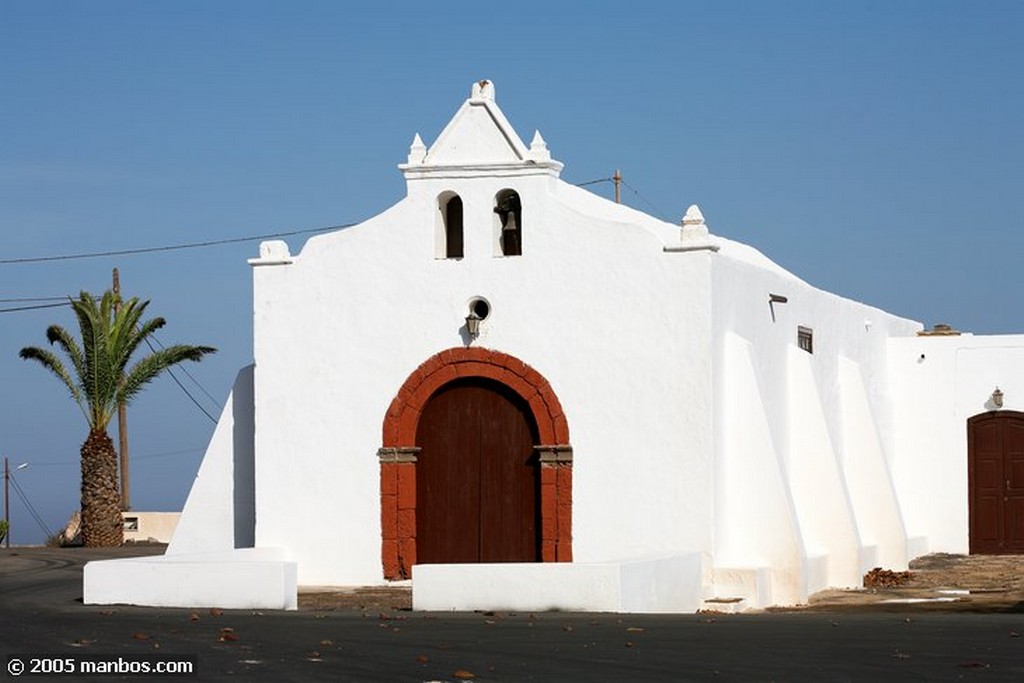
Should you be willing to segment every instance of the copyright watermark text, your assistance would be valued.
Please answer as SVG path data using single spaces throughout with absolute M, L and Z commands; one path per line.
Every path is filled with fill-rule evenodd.
M 65 675 L 83 676 L 94 675 L 154 675 L 191 676 L 196 674 L 196 655 L 155 654 L 139 655 L 26 654 L 8 656 L 5 663 L 7 673 L 13 677 L 40 675 L 54 676 Z

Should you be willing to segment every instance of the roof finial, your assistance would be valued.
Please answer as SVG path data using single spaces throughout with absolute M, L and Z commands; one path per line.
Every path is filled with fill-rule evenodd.
M 474 83 L 471 90 L 471 99 L 476 100 L 484 99 L 493 101 L 495 98 L 495 91 L 493 82 L 485 79 Z
M 720 246 L 711 238 L 704 217 L 698 205 L 692 204 L 687 210 L 682 221 L 682 228 L 680 234 L 680 242 L 676 245 L 666 246 L 665 251 L 669 252 L 708 251 L 717 252 Z
M 424 161 L 427 151 L 426 147 L 418 133 L 416 133 L 413 141 L 410 147 L 408 158 L 408 164 L 420 164 Z
M 682 225 L 699 225 L 703 226 L 705 223 L 704 217 L 698 205 L 692 204 L 687 210 L 682 221 Z M 704 234 L 707 234 L 707 230 L 705 226 Z
M 538 161 L 547 161 L 551 160 L 551 155 L 546 143 L 538 130 L 535 130 L 535 134 L 530 145 L 530 155 L 533 160 Z

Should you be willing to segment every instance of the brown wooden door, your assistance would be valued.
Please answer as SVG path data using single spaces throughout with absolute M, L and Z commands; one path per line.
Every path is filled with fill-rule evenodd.
M 417 559 L 418 563 L 529 562 L 539 560 L 539 471 L 533 448 L 537 443 L 537 430 L 529 407 L 516 395 L 498 382 L 479 378 L 451 382 L 432 397 L 424 408 L 417 429 L 417 444 L 420 448 L 417 465 Z
M 975 416 L 968 420 L 968 439 L 970 510 L 970 552 L 978 554 L 1001 554 L 1024 553 L 1024 413 L 1013 411 L 998 411 Z

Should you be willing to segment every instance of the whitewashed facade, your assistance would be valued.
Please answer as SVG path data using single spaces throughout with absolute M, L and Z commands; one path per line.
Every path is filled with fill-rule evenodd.
M 799 603 L 823 587 L 855 586 L 872 566 L 901 569 L 915 556 L 934 551 L 967 552 L 970 544 L 967 418 L 996 409 L 990 398 L 1000 386 L 1006 411 L 1024 410 L 1024 337 L 918 336 L 921 324 L 814 288 L 747 246 L 710 233 L 698 207 L 691 206 L 679 228 L 566 183 L 539 132 L 525 145 L 495 103 L 493 84 L 482 80 L 428 150 L 417 135 L 403 165 L 408 195 L 393 207 L 356 227 L 314 237 L 296 255 L 282 242 L 263 243 L 254 271 L 254 367 L 242 371 L 212 440 L 169 549 L 162 558 L 88 564 L 85 577 L 85 602 L 294 608 L 296 585 L 372 585 L 412 578 L 415 607 L 425 609 L 508 608 L 683 612 L 734 597 L 747 607 Z M 457 378 L 505 387 L 535 428 L 537 562 L 422 563 L 427 499 L 417 473 L 423 417 L 433 397 Z M 470 334 L 469 312 L 483 313 L 477 336 Z M 501 212 L 513 191 L 522 209 Z M 224 586 L 223 572 L 249 577 Z M 216 595 L 195 587 L 209 583 L 220 586 Z

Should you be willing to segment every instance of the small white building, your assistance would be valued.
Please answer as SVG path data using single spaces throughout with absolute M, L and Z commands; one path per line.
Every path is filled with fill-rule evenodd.
M 429 149 L 417 134 L 403 165 L 408 195 L 385 212 L 357 226 L 314 237 L 296 255 L 282 242 L 266 242 L 254 260 L 254 366 L 240 372 L 165 557 L 89 563 L 85 573 L 85 602 L 294 608 L 296 585 L 374 585 L 411 579 L 417 609 L 571 609 L 667 612 L 697 611 L 710 600 L 740 598 L 749 607 L 800 603 L 820 588 L 856 586 L 871 567 L 903 569 L 910 558 L 930 552 L 1024 552 L 1024 412 L 1024 362 L 1024 336 L 921 335 L 923 325 L 812 287 L 747 245 L 711 233 L 696 205 L 688 209 L 679 228 L 565 182 L 539 131 L 526 146 L 495 103 L 493 83 L 481 80 Z

